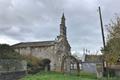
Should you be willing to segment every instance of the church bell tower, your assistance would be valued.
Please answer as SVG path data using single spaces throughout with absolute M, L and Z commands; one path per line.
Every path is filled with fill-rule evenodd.
M 65 19 L 64 12 L 61 19 L 60 30 L 60 36 L 66 38 L 67 34 L 66 36 L 66 28 L 65 23 Z

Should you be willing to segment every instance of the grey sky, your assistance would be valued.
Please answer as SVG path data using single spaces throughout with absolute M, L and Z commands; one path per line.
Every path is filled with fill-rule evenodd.
M 101 32 L 100 28 L 99 17 L 97 10 L 98 6 L 97 0 L 0 0 L 0 43 L 5 43 L 14 44 L 20 42 L 33 41 L 54 40 L 59 33 L 59 29 L 60 19 L 63 12 L 65 13 L 67 30 L 68 39 L 72 48 L 72 51 L 82 52 L 82 49 L 85 48 L 89 49 L 92 52 L 99 51 L 102 46 Z M 120 14 L 120 7 L 119 2 L 120 4 L 120 0 L 100 0 L 100 3 L 102 10 L 104 24 L 108 24 L 110 21 L 110 20 L 114 18 L 115 13 Z

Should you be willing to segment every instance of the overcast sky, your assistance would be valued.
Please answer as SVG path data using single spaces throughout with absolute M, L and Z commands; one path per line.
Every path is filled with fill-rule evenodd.
M 99 15 L 97 10 L 98 8 L 99 3 L 101 6 L 103 17 L 104 25 L 108 24 L 109 23 L 111 19 L 113 19 L 116 13 L 119 15 L 120 13 L 120 0 L 100 0 L 100 2 L 97 2 L 97 0 L 0 0 L 0 43 L 7 43 L 12 45 L 13 44 L 21 42 L 32 41 L 41 41 L 54 40 L 59 33 L 59 26 L 61 17 L 63 12 L 65 13 L 67 30 L 67 34 L 68 40 L 71 46 L 73 52 L 74 51 L 82 53 L 83 48 L 86 48 L 92 52 L 95 52 L 100 50 L 102 46 L 101 30 L 100 29 Z

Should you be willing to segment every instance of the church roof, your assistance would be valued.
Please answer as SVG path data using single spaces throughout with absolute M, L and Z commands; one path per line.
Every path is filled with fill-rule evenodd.
M 16 44 L 12 45 L 12 47 L 35 47 L 38 46 L 36 47 L 41 46 L 51 46 L 55 44 L 55 41 L 41 41 L 37 42 L 23 42 Z

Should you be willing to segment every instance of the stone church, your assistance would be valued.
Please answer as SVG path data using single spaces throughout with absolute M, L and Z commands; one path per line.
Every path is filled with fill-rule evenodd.
M 54 39 L 56 40 L 51 41 L 47 41 L 31 42 L 23 42 L 16 44 L 13 45 L 14 49 L 19 53 L 25 55 L 29 54 L 35 56 L 39 58 L 40 56 L 40 58 L 49 59 L 51 61 L 50 66 L 50 70 L 55 71 L 60 71 L 61 69 L 61 65 L 62 57 L 66 55 L 71 55 L 71 48 L 69 43 L 67 39 L 67 35 L 65 21 L 65 17 L 63 13 L 61 20 L 60 27 L 60 34 Z

